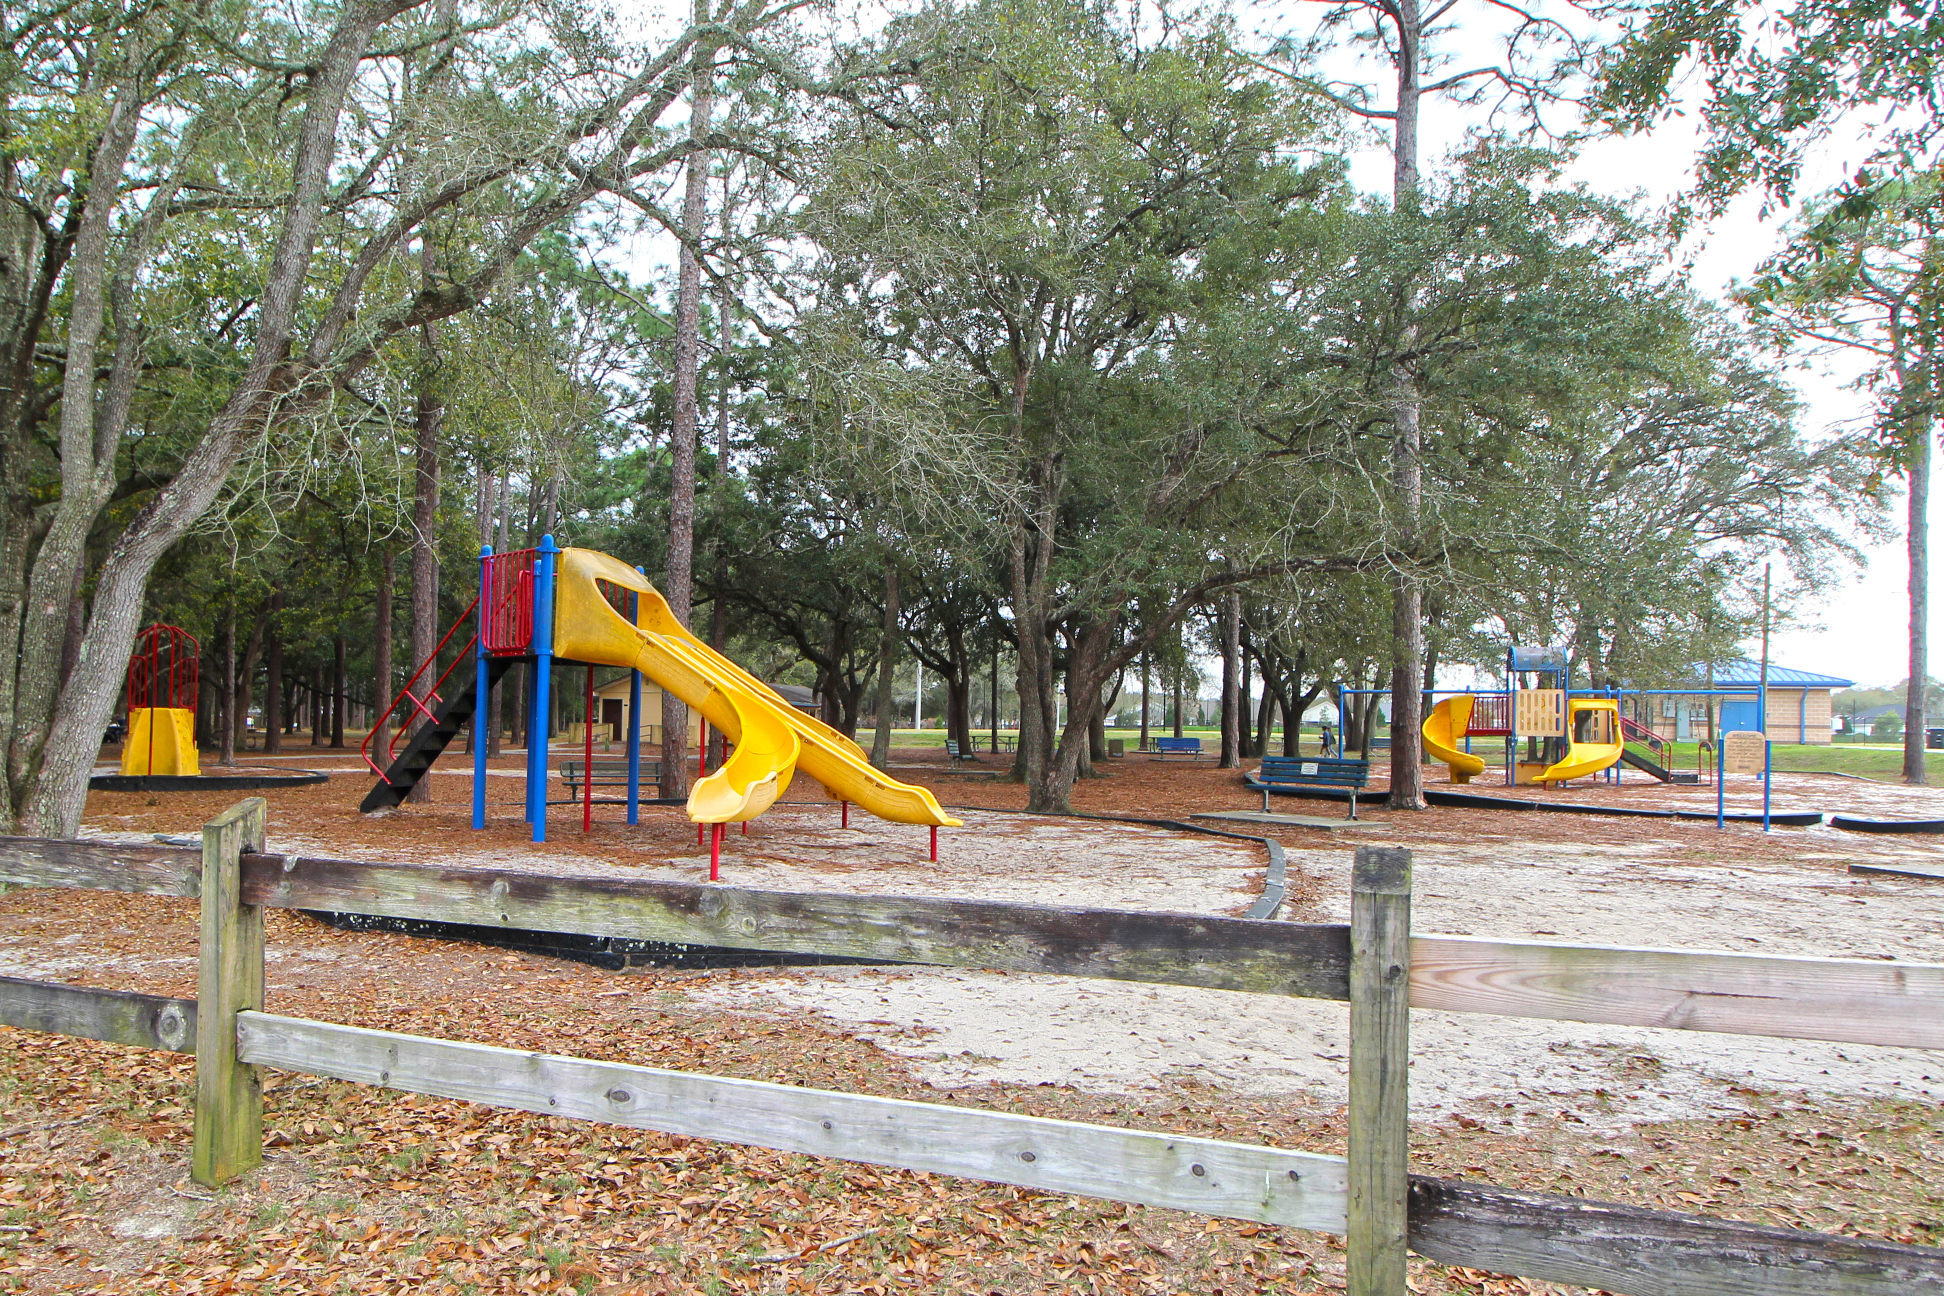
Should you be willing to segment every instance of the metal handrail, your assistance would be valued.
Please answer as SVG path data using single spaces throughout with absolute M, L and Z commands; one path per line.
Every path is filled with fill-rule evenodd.
M 401 690 L 369 729 L 360 748 L 360 754 L 373 771 L 384 777 L 386 770 L 370 758 L 369 751 L 372 739 L 385 728 L 385 724 L 404 699 L 410 698 L 417 718 L 435 719 L 434 715 L 412 691 L 413 687 L 472 615 L 480 601 L 477 595 L 428 656 L 417 668 Z M 427 692 L 427 697 L 435 703 L 441 700 L 437 691 L 460 661 L 467 659 L 463 648 L 445 671 L 441 673 Z M 398 734 L 388 734 L 384 754 L 388 763 L 395 757 L 395 748 Z M 477 642 L 477 632 L 465 647 L 471 648 Z
M 1653 730 L 1623 715 L 1621 721 L 1623 739 L 1640 742 L 1657 755 L 1664 751 L 1667 740 Z

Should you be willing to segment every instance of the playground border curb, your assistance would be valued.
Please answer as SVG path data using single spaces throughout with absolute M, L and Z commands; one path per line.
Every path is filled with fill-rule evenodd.
M 1944 834 L 1944 820 L 1893 820 L 1869 819 L 1835 813 L 1828 820 L 1832 827 L 1849 831 L 1877 834 Z
M 1425 789 L 1428 805 L 1464 808 L 1530 811 L 1615 817 L 1669 819 L 1712 822 L 1718 817 L 1710 811 L 1668 810 L 1545 802 Z M 1826 811 L 1770 813 L 1768 823 L 1781 826 L 1815 826 L 1824 822 Z M 1322 789 L 1290 788 L 1272 785 L 1265 789 L 1275 794 L 1315 800 L 1348 801 L 1348 794 Z M 1725 822 L 1761 824 L 1763 820 L 1761 813 L 1734 811 L 1720 816 Z M 1388 806 L 1388 791 L 1371 794 L 1358 793 L 1359 803 Z M 1244 784 L 1254 792 L 1264 791 L 1264 785 L 1245 772 Z
M 152 775 L 92 774 L 89 780 L 90 790 L 164 792 L 210 790 L 257 790 L 314 785 L 326 782 L 331 775 L 326 771 L 296 770 L 289 774 L 227 775 Z

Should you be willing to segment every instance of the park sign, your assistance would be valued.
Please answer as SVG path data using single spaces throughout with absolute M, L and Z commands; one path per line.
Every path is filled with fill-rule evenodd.
M 1734 774 L 1763 774 L 1766 767 L 1766 737 L 1763 731 L 1730 731 L 1723 736 L 1723 771 Z

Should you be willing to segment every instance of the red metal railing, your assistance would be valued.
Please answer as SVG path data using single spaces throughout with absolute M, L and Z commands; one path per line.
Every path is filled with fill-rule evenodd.
M 1484 736 L 1509 734 L 1511 730 L 1511 707 L 1509 695 L 1504 694 L 1483 694 L 1474 696 L 1471 714 L 1467 729 L 1467 734 Z
M 1657 758 L 1663 755 L 1667 741 L 1651 728 L 1642 725 L 1627 717 L 1621 716 L 1622 734 L 1627 741 L 1637 742 L 1648 747 Z
M 482 628 L 484 648 L 488 656 L 523 656 L 530 650 L 533 633 L 533 571 L 536 551 L 529 549 L 490 555 L 482 560 L 482 590 L 486 605 Z
M 439 690 L 461 663 L 473 661 L 472 650 L 484 639 L 484 650 L 488 656 L 520 656 L 530 651 L 533 631 L 533 570 L 536 551 L 529 549 L 486 556 L 482 561 L 481 591 L 425 661 L 421 662 L 405 685 L 371 727 L 359 751 L 372 770 L 382 776 L 395 755 L 398 735 L 421 719 L 431 721 L 441 697 Z M 480 615 L 481 626 L 432 684 L 422 691 L 415 691 L 417 684 L 476 610 Z M 382 732 L 388 732 L 382 753 L 387 766 L 382 766 L 371 756 L 372 739 Z M 404 704 L 406 712 L 395 732 L 390 732 L 389 720 Z
M 172 625 L 156 624 L 142 629 L 130 660 L 127 685 L 127 706 L 130 711 L 157 707 L 193 710 L 197 709 L 199 682 L 199 646 L 192 634 Z
M 436 715 L 431 708 L 441 701 L 438 689 L 461 663 L 474 661 L 471 651 L 479 640 L 475 633 L 458 652 L 453 660 L 422 695 L 413 691 L 421 678 L 436 662 L 448 643 L 466 624 L 481 601 L 477 596 L 427 658 L 421 662 L 404 687 L 373 724 L 360 747 L 360 755 L 371 769 L 382 777 L 386 771 L 370 755 L 371 740 L 382 732 L 388 733 L 383 753 L 388 766 L 394 757 L 398 732 L 390 732 L 389 720 L 402 702 L 410 701 L 410 713 L 400 727 L 401 731 L 418 719 L 432 720 Z

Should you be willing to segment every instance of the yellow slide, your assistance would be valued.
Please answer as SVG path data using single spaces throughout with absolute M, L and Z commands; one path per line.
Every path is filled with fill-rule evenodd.
M 1468 695 L 1457 695 L 1437 702 L 1422 724 L 1422 733 L 1425 747 L 1430 756 L 1449 765 L 1451 782 L 1462 785 L 1485 769 L 1485 760 L 1463 750 L 1461 744 L 1470 720 L 1474 699 Z
M 557 557 L 553 652 L 562 659 L 637 669 L 701 714 L 736 745 L 727 762 L 694 784 L 687 807 L 690 820 L 700 823 L 738 822 L 758 818 L 782 795 L 799 765 L 832 793 L 890 821 L 954 827 L 963 822 L 945 814 L 928 790 L 893 780 L 869 764 L 860 747 L 833 729 L 793 707 L 771 689 L 694 637 L 674 618 L 662 596 L 633 568 L 597 551 L 567 547 Z M 639 594 L 638 625 L 632 625 L 602 596 L 597 579 Z
M 1619 761 L 1624 749 L 1621 739 L 1617 701 L 1612 699 L 1570 699 L 1568 703 L 1568 724 L 1569 744 L 1566 756 L 1537 775 L 1533 782 L 1553 784 L 1601 772 Z
M 135 708 L 129 714 L 129 726 L 123 749 L 121 770 L 124 775 L 200 775 L 199 755 L 194 736 L 194 711 L 184 708 Z

